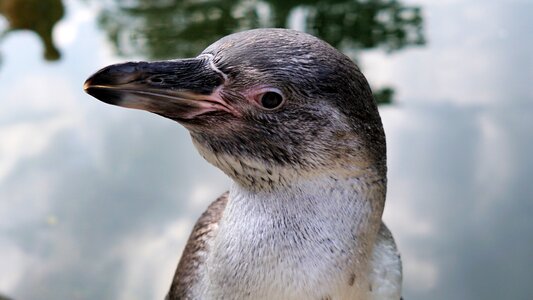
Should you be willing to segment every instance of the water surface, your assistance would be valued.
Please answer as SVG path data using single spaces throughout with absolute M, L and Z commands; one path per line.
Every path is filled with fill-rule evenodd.
M 391 105 L 380 106 L 388 141 L 389 187 L 384 219 L 394 233 L 404 260 L 404 299 L 532 299 L 533 207 L 533 133 L 533 77 L 531 1 L 392 1 L 389 6 L 365 6 L 357 1 L 116 1 L 60 1 L 0 0 L 0 30 L 6 30 L 0 41 L 0 292 L 15 299 L 163 299 L 192 224 L 210 202 L 229 187 L 229 181 L 220 171 L 203 161 L 191 144 L 187 131 L 172 121 L 150 114 L 106 105 L 82 93 L 82 83 L 93 71 L 108 64 L 129 60 L 192 56 L 221 36 L 234 31 L 261 26 L 287 26 L 319 35 L 357 60 L 375 90 Z M 43 5 L 30 16 L 22 9 L 7 13 L 20 5 Z M 400 19 L 389 18 L 404 10 Z

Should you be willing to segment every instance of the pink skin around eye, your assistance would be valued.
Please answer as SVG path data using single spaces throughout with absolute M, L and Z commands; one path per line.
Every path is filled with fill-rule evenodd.
M 274 92 L 283 95 L 283 93 L 278 89 L 273 87 L 265 86 L 257 86 L 249 89 L 245 92 L 243 94 L 248 101 L 257 106 L 262 107 L 260 103 L 262 95 L 268 92 Z

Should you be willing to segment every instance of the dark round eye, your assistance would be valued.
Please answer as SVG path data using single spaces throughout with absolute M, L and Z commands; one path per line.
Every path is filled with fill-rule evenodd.
M 274 109 L 281 105 L 283 98 L 279 93 L 273 92 L 270 91 L 263 94 L 261 98 L 261 105 L 265 108 L 270 109 Z

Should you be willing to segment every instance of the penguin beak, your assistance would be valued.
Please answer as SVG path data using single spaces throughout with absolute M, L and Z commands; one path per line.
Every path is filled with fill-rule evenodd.
M 223 112 L 233 114 L 237 113 L 221 96 L 219 92 L 224 82 L 223 74 L 211 66 L 210 58 L 206 56 L 200 56 L 196 58 L 150 62 L 133 62 L 111 65 L 100 70 L 87 79 L 84 85 L 85 92 L 106 103 L 124 107 L 145 110 L 181 122 L 185 122 L 200 118 L 204 115 Z

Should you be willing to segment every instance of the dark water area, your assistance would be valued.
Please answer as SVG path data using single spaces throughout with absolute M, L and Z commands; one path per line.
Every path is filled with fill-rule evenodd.
M 185 242 L 195 220 L 213 199 L 230 187 L 227 177 L 202 159 L 193 147 L 187 132 L 178 124 L 151 114 L 104 105 L 83 93 L 82 84 L 89 75 L 105 65 L 130 60 L 152 60 L 194 56 L 218 38 L 236 31 L 260 27 L 285 27 L 309 32 L 331 43 L 358 63 L 368 79 L 379 103 L 388 143 L 389 185 L 384 219 L 395 235 L 404 263 L 404 299 L 533 299 L 533 220 L 533 155 L 533 20 L 533 1 L 459 0 L 358 1 L 354 0 L 190 1 L 0 0 L 0 293 L 15 299 L 163 299 Z

